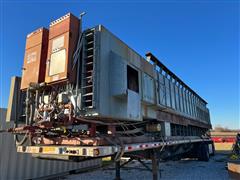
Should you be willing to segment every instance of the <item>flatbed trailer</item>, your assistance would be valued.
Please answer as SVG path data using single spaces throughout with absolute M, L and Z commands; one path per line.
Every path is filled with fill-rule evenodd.
M 184 157 L 192 157 L 201 160 L 208 161 L 210 154 L 214 154 L 214 146 L 209 134 L 211 127 L 210 116 L 206 101 L 202 98 L 162 63 L 150 51 L 146 55 L 146 59 L 142 57 L 104 27 L 100 25 L 82 31 L 82 14 L 77 18 L 70 13 L 50 23 L 50 29 L 42 28 L 30 33 L 27 37 L 23 71 L 22 77 L 13 77 L 10 91 L 7 121 L 14 121 L 14 127 L 0 131 L 13 133 L 16 141 L 17 151 L 21 153 L 28 153 L 40 158 L 80 161 L 91 158 L 97 158 L 112 156 L 116 164 L 116 179 L 120 179 L 120 168 L 126 164 L 120 164 L 121 157 L 130 157 L 130 161 L 136 159 L 146 167 L 141 159 L 152 159 L 153 180 L 158 178 L 158 163 L 160 159 L 164 159 Z
M 152 172 L 152 176 L 153 180 L 157 180 L 161 174 L 159 167 L 159 163 L 163 151 L 172 152 L 168 149 L 175 148 L 178 146 L 186 146 L 190 147 L 191 145 L 194 146 L 186 151 L 187 152 L 181 151 L 177 153 L 182 154 L 187 153 L 189 154 L 181 157 L 188 157 L 197 158 L 200 160 L 208 161 L 210 155 L 214 155 L 214 147 L 213 143 L 210 139 L 204 138 L 206 139 L 195 138 L 193 139 L 187 138 L 182 140 L 173 140 L 167 141 L 129 144 L 125 144 L 121 146 L 116 145 L 114 146 L 63 146 L 17 146 L 17 152 L 24 153 L 31 153 L 34 157 L 43 158 L 48 158 L 57 157 L 60 159 L 64 159 L 73 160 L 81 160 L 93 158 L 100 158 L 110 156 L 112 156 L 115 162 L 115 169 L 116 173 L 115 175 L 115 179 L 120 179 L 120 169 L 126 165 L 133 160 L 137 160 L 148 170 Z M 152 168 L 150 168 L 144 163 L 143 159 L 151 159 L 152 163 Z M 121 157 L 127 157 L 130 159 L 128 161 L 121 164 Z M 179 154 L 172 154 L 167 157 L 172 157 Z
M 125 152 L 126 153 L 135 152 L 147 150 L 158 149 L 162 149 L 169 146 L 173 146 L 194 143 L 205 143 L 210 144 L 210 150 L 212 153 L 212 141 L 209 139 L 189 139 L 187 138 L 183 140 L 175 140 L 160 142 L 137 143 L 131 144 L 126 144 L 122 145 L 122 147 L 117 145 L 105 146 L 69 146 L 57 145 L 59 146 L 54 145 L 48 146 L 50 145 L 34 146 L 18 146 L 17 148 L 17 152 L 34 154 L 43 155 L 49 155 L 70 156 L 89 157 L 93 157 L 95 158 L 115 155 L 117 153 L 122 152 L 124 157 Z

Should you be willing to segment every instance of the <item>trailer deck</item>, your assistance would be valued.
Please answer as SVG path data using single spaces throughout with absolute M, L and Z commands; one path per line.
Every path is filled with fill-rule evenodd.
M 170 146 L 189 143 L 204 142 L 209 142 L 212 140 L 208 139 L 202 139 L 198 138 L 200 139 L 189 139 L 170 141 L 160 142 L 138 143 L 130 144 L 126 144 L 122 146 L 118 145 L 106 146 L 55 146 L 51 145 L 51 146 L 46 145 L 38 146 L 18 146 L 17 148 L 17 152 L 35 154 L 53 155 L 72 156 L 94 157 L 99 157 L 110 156 L 121 151 L 123 151 L 123 153 L 126 153 L 140 151 L 152 149 L 163 148 L 166 146 Z

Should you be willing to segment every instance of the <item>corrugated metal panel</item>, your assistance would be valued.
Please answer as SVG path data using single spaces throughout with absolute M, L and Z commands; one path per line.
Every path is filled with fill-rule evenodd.
M 183 112 L 183 102 L 182 89 L 183 88 L 179 87 L 179 98 L 180 112 L 184 113 Z
M 191 102 L 190 93 L 188 92 L 187 98 L 188 96 L 189 109 L 189 115 L 193 116 L 192 115 L 192 106 Z
M 176 85 L 172 84 L 174 83 L 170 81 L 170 87 L 171 101 L 171 107 L 174 109 L 176 109 L 175 97 L 174 86 Z
M 176 109 L 178 111 L 180 111 L 179 102 L 179 96 L 178 87 L 175 83 L 175 95 Z
M 185 110 L 185 114 L 189 114 L 189 107 L 187 99 L 187 94 L 185 89 L 183 95 L 184 93 L 185 108 L 186 106 Z
M 0 151 L 1 149 L 0 158 L 0 180 L 15 179 L 13 180 L 24 179 L 31 179 L 49 176 L 61 173 L 66 173 L 71 170 L 97 166 L 101 165 L 101 160 L 99 159 L 92 160 L 81 162 L 69 162 L 49 160 L 42 160 L 35 158 L 28 154 L 17 153 L 15 145 L 14 146 L 13 136 L 10 134 L 4 133 L 6 134 L 0 134 Z M 6 116 L 6 109 L 0 109 L 0 122 L 1 128 L 5 128 L 6 126 L 5 120 Z
M 159 103 L 164 106 L 166 106 L 166 90 L 165 83 L 163 75 L 159 74 L 159 92 L 158 90 L 159 98 Z
M 193 108 L 193 114 L 194 112 L 193 116 L 196 117 L 196 109 L 195 98 L 193 94 L 192 98 Z
M 171 107 L 171 103 L 170 90 L 170 82 L 165 76 L 165 80 L 166 94 L 166 105 L 169 107 Z

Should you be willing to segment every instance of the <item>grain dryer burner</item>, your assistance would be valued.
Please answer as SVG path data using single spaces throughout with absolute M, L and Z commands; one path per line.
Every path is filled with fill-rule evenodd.
M 26 49 L 26 55 L 24 61 L 25 70 L 22 77 L 16 77 L 12 78 L 7 119 L 13 121 L 15 126 L 7 130 L 1 130 L 0 132 L 11 132 L 15 137 L 18 152 L 34 154 L 40 157 L 72 157 L 73 159 L 96 158 L 107 156 L 114 156 L 116 161 L 116 177 L 120 177 L 120 165 L 118 160 L 123 156 L 133 156 L 141 154 L 153 160 L 154 179 L 157 179 L 157 154 L 161 154 L 161 159 L 177 156 L 181 154 L 188 154 L 205 161 L 209 160 L 209 154 L 214 151 L 213 145 L 208 135 L 208 131 L 211 127 L 209 112 L 206 101 L 202 98 L 156 58 L 153 54 L 147 53 L 145 59 L 103 26 L 99 25 L 82 31 L 81 22 L 82 13 L 79 19 L 70 13 L 50 23 L 49 30 L 36 31 L 27 38 Z M 36 46 L 39 56 L 32 52 Z M 36 74 L 29 73 L 34 66 Z M 48 43 L 48 48 L 43 45 Z

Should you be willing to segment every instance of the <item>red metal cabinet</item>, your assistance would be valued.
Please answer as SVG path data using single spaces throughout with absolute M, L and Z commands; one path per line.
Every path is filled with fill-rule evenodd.
M 72 70 L 73 54 L 75 50 L 78 39 L 79 29 L 79 19 L 71 14 L 70 13 L 66 15 L 52 22 L 51 22 L 50 26 L 49 35 L 49 40 L 48 55 L 46 69 L 45 82 L 50 83 L 60 82 L 65 81 L 74 82 L 75 78 L 75 71 Z
M 24 61 L 22 75 L 21 88 L 22 90 L 28 88 L 29 84 L 29 83 L 33 82 L 36 83 L 43 82 L 45 77 L 46 62 L 48 45 L 48 36 L 49 34 L 48 29 L 42 28 L 40 28 L 35 31 L 27 35 L 26 44 Z

